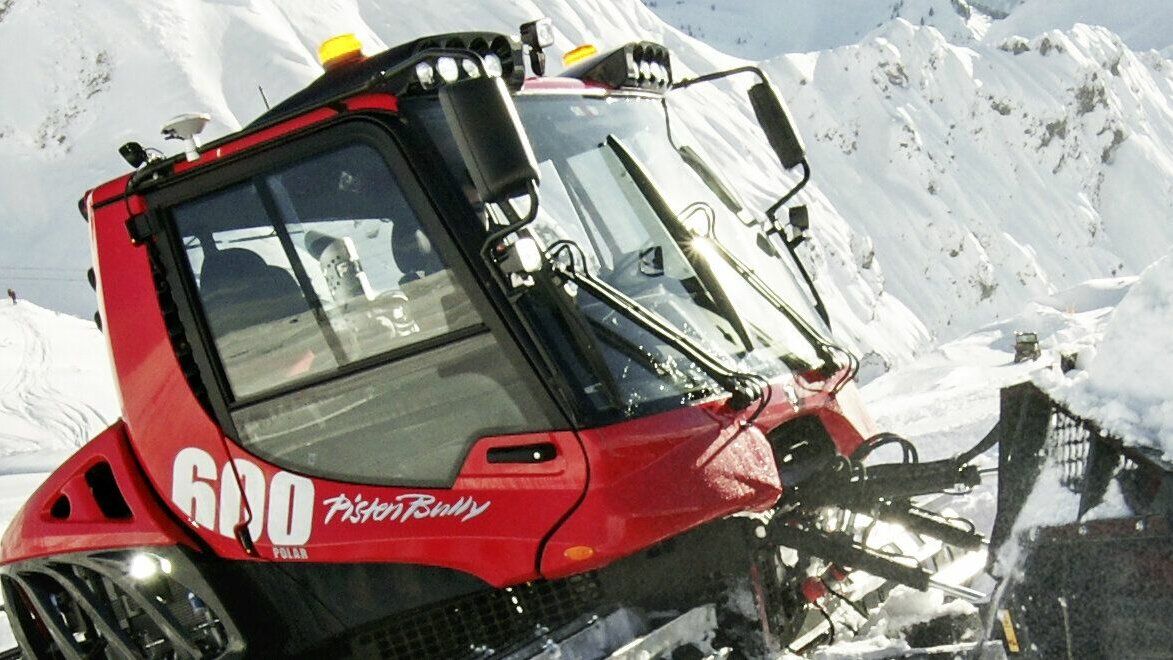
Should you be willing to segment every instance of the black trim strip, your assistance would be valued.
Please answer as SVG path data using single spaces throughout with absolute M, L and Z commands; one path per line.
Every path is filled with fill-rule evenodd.
M 252 178 L 253 185 L 258 194 L 288 261 L 303 295 L 311 310 L 336 363 L 341 366 L 349 362 L 340 340 L 327 315 L 322 303 L 296 250 L 286 225 L 287 220 L 273 199 L 271 192 L 263 177 L 258 175 Z

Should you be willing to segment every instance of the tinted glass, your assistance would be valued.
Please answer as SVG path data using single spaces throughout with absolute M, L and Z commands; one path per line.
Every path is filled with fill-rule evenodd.
M 445 265 L 375 148 L 361 143 L 332 151 L 177 207 L 173 213 L 188 254 L 203 309 L 236 399 L 244 399 L 481 322 Z
M 231 407 L 239 441 L 259 456 L 296 471 L 350 481 L 402 485 L 450 486 L 473 442 L 483 436 L 553 428 L 541 393 L 508 359 L 435 246 L 435 237 L 424 228 L 378 149 L 364 142 L 329 150 L 174 207 L 172 211 L 201 307 L 234 399 Z

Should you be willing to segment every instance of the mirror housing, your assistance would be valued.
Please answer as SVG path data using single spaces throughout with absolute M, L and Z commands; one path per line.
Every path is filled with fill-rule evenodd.
M 540 180 L 536 158 L 505 83 L 498 77 L 481 76 L 473 78 L 466 78 L 441 86 L 437 92 L 447 122 L 477 191 L 485 203 L 503 203 L 510 199 L 529 194 Z
M 784 168 L 791 169 L 802 163 L 805 158 L 805 145 L 796 130 L 787 106 L 769 81 L 764 80 L 748 88 L 748 94 L 756 119 L 762 127 L 771 146 Z

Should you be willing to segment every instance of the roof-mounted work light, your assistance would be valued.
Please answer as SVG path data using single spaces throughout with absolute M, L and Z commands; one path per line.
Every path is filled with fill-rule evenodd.
M 522 43 L 530 48 L 530 61 L 531 69 L 536 76 L 544 76 L 546 60 L 545 54 L 543 49 L 554 44 L 554 37 L 552 21 L 547 16 L 537 20 L 525 23 L 520 26 L 520 32 Z
M 658 91 L 665 91 L 671 86 L 672 78 L 670 51 L 666 47 L 652 42 L 643 41 L 631 43 L 603 54 L 585 60 L 564 71 L 562 76 L 600 83 L 614 88 L 625 87 L 635 87 Z

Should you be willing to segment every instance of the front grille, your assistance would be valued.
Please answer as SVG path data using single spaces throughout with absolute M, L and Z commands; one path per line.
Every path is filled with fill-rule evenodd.
M 1120 438 L 1102 430 L 1093 422 L 1077 415 L 1053 400 L 1043 452 L 1050 464 L 1058 467 L 1060 485 L 1081 496 L 1079 516 L 1101 503 L 1109 485 L 1113 479 L 1117 480 L 1134 510 L 1142 514 L 1146 500 L 1151 500 L 1151 482 L 1153 478 L 1161 479 L 1161 468 L 1149 462 L 1137 449 L 1126 446 Z
M 601 604 L 600 586 L 592 573 L 555 581 L 543 581 L 502 589 L 487 590 L 393 616 L 354 632 L 348 633 L 347 638 L 324 646 L 320 651 L 337 655 L 339 649 L 348 647 L 352 658 L 485 658 L 498 656 L 568 625 Z

